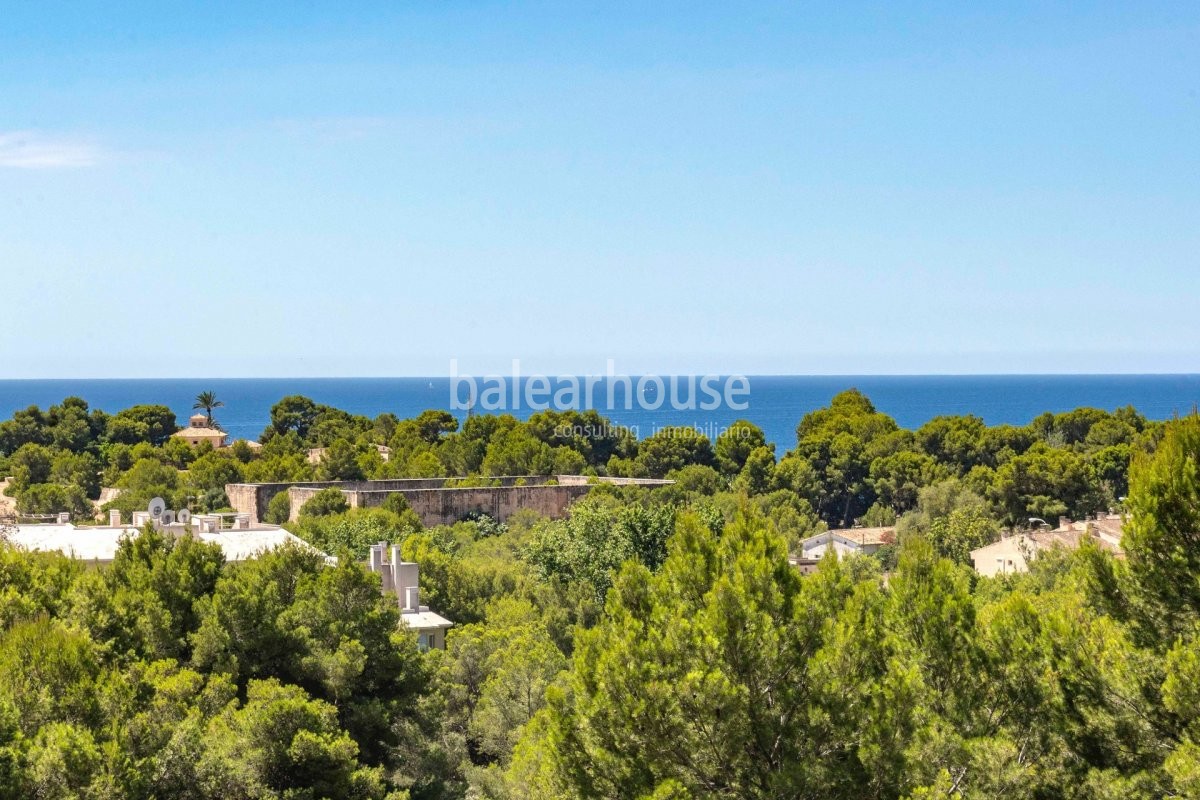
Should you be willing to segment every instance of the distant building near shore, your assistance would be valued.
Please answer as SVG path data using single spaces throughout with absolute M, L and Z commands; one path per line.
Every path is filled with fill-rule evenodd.
M 801 560 L 819 560 L 830 548 L 842 556 L 854 554 L 869 555 L 877 551 L 886 544 L 896 543 L 895 527 L 883 527 L 857 528 L 828 530 L 806 538 L 801 543 Z
M 1123 526 L 1123 517 L 1117 514 L 1099 513 L 1094 519 L 1078 521 L 1060 517 L 1058 528 L 1014 533 L 1004 536 L 998 541 L 972 551 L 971 555 L 976 571 L 984 577 L 1027 572 L 1030 564 L 1040 553 L 1056 547 L 1075 550 L 1086 540 L 1092 540 L 1096 545 L 1120 558 L 1124 557 L 1121 541 Z
M 307 450 L 306 456 L 308 463 L 315 465 L 320 464 L 324 459 L 328 448 L 321 447 Z M 386 463 L 390 460 L 391 452 L 391 448 L 385 445 L 375 444 L 373 446 L 379 454 L 382 461 Z
M 173 434 L 174 437 L 182 439 L 194 447 L 207 441 L 215 450 L 224 447 L 227 436 L 225 432 L 214 425 L 210 425 L 207 416 L 203 414 L 194 414 L 189 419 L 189 425 Z

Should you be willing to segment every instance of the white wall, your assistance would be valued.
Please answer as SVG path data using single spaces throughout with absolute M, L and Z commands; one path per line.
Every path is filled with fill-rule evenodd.
M 822 558 L 827 550 L 831 548 L 837 552 L 839 556 L 845 556 L 862 552 L 858 546 L 849 544 L 836 537 L 822 537 L 809 544 L 805 544 L 803 548 L 803 556 L 809 558 Z
M 976 571 L 981 575 L 988 576 L 1025 572 L 1028 568 L 1024 552 L 1032 545 L 1022 536 L 1012 536 L 973 552 L 972 557 Z

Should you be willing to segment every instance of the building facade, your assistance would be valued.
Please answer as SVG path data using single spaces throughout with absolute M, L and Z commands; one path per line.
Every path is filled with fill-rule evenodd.
M 370 570 L 381 575 L 382 583 L 381 587 L 384 595 L 395 594 L 400 610 L 402 623 L 416 632 L 420 649 L 446 649 L 446 632 L 454 624 L 420 603 L 419 566 L 413 562 L 403 562 L 398 545 L 389 547 L 387 541 L 370 546 L 368 564 Z
M 828 530 L 806 538 L 801 543 L 801 558 L 820 560 L 828 550 L 833 550 L 841 556 L 856 554 L 869 555 L 879 550 L 883 545 L 895 543 L 895 527 L 872 527 Z
M 194 414 L 189 419 L 189 425 L 173 434 L 174 437 L 182 439 L 194 447 L 206 442 L 216 449 L 224 447 L 227 436 L 225 432 L 214 426 L 209 424 L 208 419 L 205 414 Z
M 1089 540 L 1120 558 L 1124 556 L 1121 544 L 1123 518 L 1118 514 L 1100 513 L 1090 520 L 1076 521 L 1060 517 L 1058 528 L 1012 533 L 989 545 L 970 551 L 974 567 L 979 574 L 990 577 L 1027 572 L 1031 562 L 1041 553 L 1053 548 L 1077 549 L 1084 541 Z

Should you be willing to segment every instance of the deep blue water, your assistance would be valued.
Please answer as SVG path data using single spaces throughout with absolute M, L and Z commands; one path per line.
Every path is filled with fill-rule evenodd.
M 1043 411 L 1062 412 L 1086 405 L 1110 410 L 1130 404 L 1150 418 L 1161 419 L 1190 412 L 1200 401 L 1200 375 L 1101 375 L 1005 376 L 775 376 L 749 377 L 748 409 L 674 410 L 667 402 L 660 410 L 625 409 L 623 386 L 615 386 L 616 410 L 606 411 L 605 383 L 596 385 L 594 405 L 616 423 L 628 426 L 643 438 L 662 425 L 695 425 L 713 436 L 735 419 L 747 418 L 759 425 L 782 452 L 795 443 L 795 426 L 806 412 L 826 405 L 837 392 L 854 386 L 868 395 L 878 409 L 892 416 L 904 427 L 916 427 L 935 416 L 947 414 L 976 414 L 990 424 L 1025 424 Z M 7 419 L 13 411 L 33 404 L 44 408 L 72 395 L 83 397 L 92 407 L 111 412 L 139 403 L 161 403 L 170 406 L 184 423 L 197 393 L 210 389 L 227 404 L 215 415 L 233 438 L 257 438 L 268 421 L 270 406 L 287 394 L 303 394 L 318 402 L 370 417 L 388 411 L 404 419 L 428 408 L 450 409 L 450 382 L 449 378 L 294 379 L 0 380 L 0 419 Z M 512 412 L 523 418 L 532 413 L 523 404 Z M 465 401 L 470 393 L 460 384 L 460 399 Z

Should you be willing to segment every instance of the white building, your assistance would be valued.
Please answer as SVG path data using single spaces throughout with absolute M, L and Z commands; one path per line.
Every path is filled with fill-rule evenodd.
M 1077 549 L 1084 540 L 1090 538 L 1100 547 L 1111 552 L 1118 557 L 1123 557 L 1124 553 L 1121 547 L 1123 520 L 1120 515 L 1100 513 L 1093 520 L 1075 521 L 1060 517 L 1058 528 L 1009 534 L 992 543 L 970 552 L 976 570 L 980 575 L 991 576 L 1027 572 L 1030 564 L 1040 553 L 1053 548 Z
M 384 594 L 392 593 L 397 596 L 403 624 L 417 632 L 419 646 L 423 649 L 445 649 L 446 630 L 454 624 L 420 603 L 419 578 L 419 567 L 415 562 L 402 562 L 399 546 L 392 546 L 389 550 L 387 541 L 370 546 L 369 567 L 372 572 L 380 573 L 382 578 L 382 590 Z
M 866 555 L 874 553 L 886 544 L 895 543 L 895 527 L 873 527 L 829 530 L 811 536 L 801 541 L 801 558 L 806 559 L 820 559 L 830 548 L 842 556 L 855 554 Z
M 788 560 L 790 566 L 796 568 L 801 575 L 808 575 L 813 574 L 818 571 L 821 561 L 819 558 L 808 558 L 791 556 Z
M 136 512 L 131 526 L 122 524 L 119 512 L 112 511 L 108 526 L 76 526 L 62 515 L 56 523 L 22 524 L 5 527 L 3 536 L 10 544 L 32 551 L 57 551 L 72 558 L 106 564 L 113 560 L 122 540 L 136 537 L 150 519 L 148 512 Z M 203 542 L 219 545 L 227 562 L 245 561 L 263 552 L 290 544 L 313 550 L 307 543 L 278 526 L 262 524 L 250 525 L 249 518 L 236 515 L 202 515 L 193 517 L 190 524 L 174 522 L 156 527 L 177 536 L 190 535 Z

